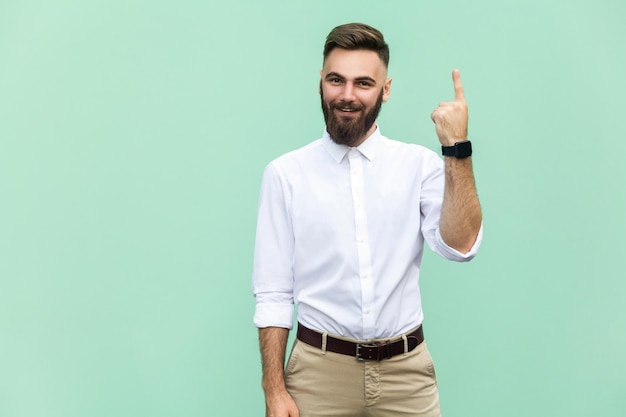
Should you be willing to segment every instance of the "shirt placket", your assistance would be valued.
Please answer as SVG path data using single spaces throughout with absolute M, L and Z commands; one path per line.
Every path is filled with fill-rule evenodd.
M 363 339 L 375 338 L 374 290 L 371 269 L 371 259 L 369 239 L 367 224 L 367 217 L 365 207 L 365 191 L 363 166 L 364 158 L 360 152 L 355 149 L 351 149 L 348 155 L 350 166 L 351 187 L 354 209 L 356 248 L 357 246 L 358 266 L 359 279 L 361 284 L 361 305 L 363 329 Z

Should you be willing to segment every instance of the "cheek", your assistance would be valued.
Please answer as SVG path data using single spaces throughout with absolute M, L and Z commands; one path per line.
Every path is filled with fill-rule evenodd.
M 325 103 L 330 103 L 337 100 L 338 96 L 337 92 L 332 89 L 326 88 L 322 90 L 321 91 L 322 97 Z
M 374 98 L 367 96 L 369 97 L 363 97 L 359 98 L 359 100 L 362 105 L 363 106 L 368 109 L 373 108 L 376 102 L 376 98 Z

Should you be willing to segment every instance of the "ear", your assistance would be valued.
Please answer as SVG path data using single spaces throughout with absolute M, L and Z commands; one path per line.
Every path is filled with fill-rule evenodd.
M 383 102 L 387 102 L 387 101 L 389 98 L 391 92 L 391 88 L 392 78 L 388 78 L 385 82 L 383 89 Z

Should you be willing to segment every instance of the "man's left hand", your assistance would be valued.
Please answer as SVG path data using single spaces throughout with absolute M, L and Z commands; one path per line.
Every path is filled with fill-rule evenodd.
M 447 102 L 441 102 L 431 115 L 431 118 L 435 124 L 436 132 L 440 142 L 444 146 L 452 146 L 457 142 L 463 141 L 467 139 L 468 112 L 468 107 L 465 98 L 459 70 L 455 69 L 452 73 L 454 88 L 454 100 Z

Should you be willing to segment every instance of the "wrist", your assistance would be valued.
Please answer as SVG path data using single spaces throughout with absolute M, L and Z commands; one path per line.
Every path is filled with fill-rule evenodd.
M 283 379 L 279 381 L 275 379 L 270 381 L 264 379 L 262 382 L 262 387 L 264 392 L 266 396 L 270 397 L 275 396 L 279 396 L 287 392 L 286 387 Z
M 443 137 L 445 138 L 438 137 L 439 141 L 442 146 L 453 146 L 456 144 L 454 143 L 462 142 L 468 140 L 466 136 L 465 137 L 461 136 L 457 136 L 459 137 Z
M 470 140 L 462 140 L 455 142 L 452 146 L 447 146 L 442 144 L 442 156 L 454 157 L 460 159 L 466 158 L 472 155 L 472 148 Z

